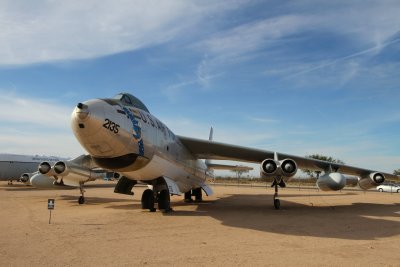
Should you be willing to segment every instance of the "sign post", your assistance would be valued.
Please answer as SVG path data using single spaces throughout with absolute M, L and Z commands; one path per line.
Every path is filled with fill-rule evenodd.
M 55 204 L 55 199 L 48 199 L 48 209 L 50 213 L 49 221 L 49 225 L 51 222 L 51 213 L 54 208 Z

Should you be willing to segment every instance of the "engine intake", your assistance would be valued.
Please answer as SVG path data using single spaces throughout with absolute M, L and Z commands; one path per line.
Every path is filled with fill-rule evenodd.
M 29 173 L 25 173 L 21 175 L 20 180 L 21 182 L 25 183 L 29 182 L 30 178 L 31 178 L 31 174 Z
M 281 164 L 282 174 L 285 176 L 291 177 L 295 175 L 297 171 L 297 165 L 294 160 L 290 159 L 286 159 L 282 161 L 281 160 Z
M 38 169 L 39 173 L 43 174 L 47 176 L 52 176 L 56 175 L 55 171 L 51 168 L 51 166 L 49 162 L 42 162 L 41 164 L 40 162 Z
M 59 175 L 63 174 L 66 170 L 66 164 L 62 161 L 58 161 L 60 162 L 56 162 L 54 165 L 54 167 L 53 167 L 55 172 Z
M 297 165 L 295 161 L 291 159 L 283 159 L 285 160 L 278 161 L 271 159 L 265 159 L 261 164 L 261 172 L 262 176 L 267 177 L 277 176 L 292 177 L 296 174 L 297 170 Z
M 267 159 L 263 161 L 261 165 L 262 172 L 263 172 L 267 175 L 274 175 L 278 168 L 278 164 L 273 160 L 271 159 Z

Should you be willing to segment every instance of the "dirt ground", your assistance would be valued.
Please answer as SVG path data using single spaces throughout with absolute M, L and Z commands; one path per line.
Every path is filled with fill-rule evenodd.
M 86 194 L 87 203 L 81 206 L 77 204 L 78 190 L 40 190 L 20 185 L 7 186 L 7 182 L 0 182 L 0 266 L 136 266 L 141 265 L 156 266 L 278 266 L 361 266 L 370 265 L 400 266 L 400 194 L 353 191 L 331 192 L 319 192 L 313 189 L 284 188 L 281 192 L 281 210 L 275 210 L 272 205 L 273 190 L 269 188 L 254 188 L 234 186 L 215 186 L 215 196 L 204 198 L 205 202 L 198 204 L 185 204 L 181 197 L 172 197 L 173 212 L 166 214 L 159 212 L 151 213 L 140 209 L 140 199 L 143 187 L 134 188 L 134 197 L 113 193 L 113 185 L 109 182 L 100 181 L 87 187 Z M 55 198 L 55 207 L 50 225 L 47 198 Z

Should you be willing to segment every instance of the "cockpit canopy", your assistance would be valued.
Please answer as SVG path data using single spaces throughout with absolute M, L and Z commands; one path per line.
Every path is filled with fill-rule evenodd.
M 147 112 L 150 113 L 146 106 L 137 98 L 130 94 L 126 93 L 121 93 L 117 95 L 112 98 L 115 99 L 119 101 L 123 104 L 128 106 L 132 106 L 133 107 L 138 108 Z

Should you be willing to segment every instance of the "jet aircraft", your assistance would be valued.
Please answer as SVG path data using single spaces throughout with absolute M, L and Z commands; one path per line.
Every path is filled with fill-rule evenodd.
M 347 184 L 355 182 L 364 190 L 374 187 L 384 182 L 385 178 L 398 179 L 395 175 L 378 171 L 344 165 L 277 152 L 222 143 L 211 140 L 204 140 L 176 135 L 163 123 L 150 113 L 149 109 L 137 98 L 127 93 L 121 93 L 112 98 L 106 99 L 93 99 L 77 104 L 72 114 L 71 126 L 78 141 L 89 154 L 85 159 L 87 168 L 99 167 L 119 173 L 121 177 L 113 192 L 133 195 L 132 189 L 139 181 L 148 184 L 149 188 L 144 191 L 141 198 L 142 208 L 155 212 L 155 203 L 158 203 L 158 209 L 170 211 L 170 195 L 179 195 L 184 194 L 185 201 L 192 201 L 192 195 L 198 201 L 202 201 L 202 190 L 208 195 L 213 194 L 211 189 L 205 181 L 213 176 L 212 169 L 232 169 L 236 167 L 212 163 L 209 160 L 227 160 L 256 163 L 260 164 L 261 176 L 268 179 L 276 190 L 272 200 L 276 209 L 280 209 L 280 202 L 278 192 L 279 187 L 285 187 L 287 182 L 294 176 L 299 168 L 307 169 L 324 172 L 317 180 L 317 186 L 322 190 L 340 190 Z M 60 164 L 52 166 L 54 170 L 62 180 L 63 174 L 80 169 L 79 165 Z
M 12 184 L 12 180 L 20 180 L 22 174 L 31 175 L 31 173 L 37 171 L 38 164 L 44 161 L 54 163 L 63 159 L 58 157 L 53 157 L 33 155 L 8 154 L 3 153 L 5 154 L 0 154 L 0 180 L 4 181 L 8 180 L 8 184 Z M 24 179 L 28 177 L 25 176 Z

